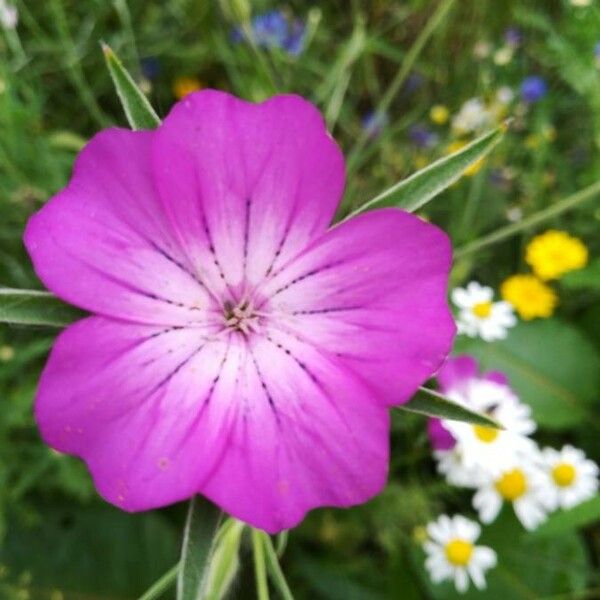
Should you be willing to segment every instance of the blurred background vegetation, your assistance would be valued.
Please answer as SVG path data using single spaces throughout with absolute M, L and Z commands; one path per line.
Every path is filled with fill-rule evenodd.
M 238 27 L 245 1 L 151 0 L 12 0 L 18 12 L 17 27 L 4 26 L 0 42 L 0 286 L 40 288 L 20 240 L 27 217 L 67 182 L 75 155 L 93 132 L 111 125 L 127 126 L 103 61 L 99 40 L 112 45 L 162 117 L 185 91 L 201 87 L 221 88 L 246 99 L 261 100 L 277 91 L 298 93 L 318 104 L 349 162 L 344 209 L 360 204 L 477 133 L 457 131 L 450 121 L 472 97 L 494 108 L 495 119 L 514 117 L 510 132 L 486 162 L 428 206 L 423 216 L 443 226 L 458 248 L 497 228 L 520 220 L 593 183 L 600 175 L 600 8 L 566 0 L 447 1 L 329 0 L 325 2 L 252 2 L 252 16 L 277 9 L 297 38 L 270 48 L 247 39 Z M 82 463 L 43 446 L 31 416 L 37 378 L 56 331 L 0 326 L 0 599 L 133 599 L 177 561 L 184 506 L 138 515 L 122 514 L 100 500 Z M 317 510 L 292 535 L 282 564 L 297 597 L 347 600 L 454 598 L 450 586 L 432 586 L 423 570 L 419 528 L 442 512 L 470 512 L 470 494 L 446 484 L 435 472 L 422 418 L 403 413 L 394 415 L 390 483 L 382 495 L 356 510 Z M 600 455 L 599 379 L 600 323 L 600 273 L 597 267 L 586 275 L 561 281 L 557 317 L 518 326 L 505 342 L 492 345 L 458 342 L 483 359 L 486 367 L 507 370 L 523 400 L 530 403 L 541 429 L 537 440 L 557 446 L 572 442 L 597 459 Z M 483 540 L 499 552 L 499 566 L 490 576 L 486 598 L 600 598 L 598 506 L 597 502 L 570 518 L 554 521 L 539 534 L 526 536 L 511 514 L 505 514 L 484 532 Z M 478 252 L 459 253 L 452 276 L 456 285 L 473 278 L 496 288 L 508 275 L 524 271 L 523 248 L 532 235 L 551 225 L 583 238 L 592 256 L 598 256 L 600 207 L 597 201 Z M 240 576 L 232 591 L 232 597 L 253 597 L 251 565 L 245 548 Z M 548 89 L 533 102 L 522 97 L 521 82 L 531 76 L 542 77 Z M 514 96 L 497 104 L 499 89 Z

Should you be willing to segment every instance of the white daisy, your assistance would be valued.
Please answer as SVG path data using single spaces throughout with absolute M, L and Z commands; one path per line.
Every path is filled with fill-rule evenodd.
M 434 583 L 438 583 L 445 580 L 454 580 L 455 587 L 462 594 L 469 588 L 469 578 L 478 589 L 486 588 L 485 572 L 496 565 L 497 559 L 496 553 L 490 547 L 474 545 L 481 532 L 479 524 L 462 516 L 457 515 L 451 518 L 446 515 L 441 515 L 437 520 L 427 525 L 428 540 L 424 542 L 423 547 L 427 555 L 425 565 Z
M 464 452 L 458 443 L 455 447 L 449 450 L 442 450 L 434 451 L 434 456 L 436 460 L 438 472 L 443 475 L 448 483 L 455 486 L 469 488 L 477 488 L 487 479 L 486 474 L 480 467 L 466 467 L 464 459 Z
M 472 379 L 458 390 L 450 390 L 446 395 L 456 402 L 479 412 L 492 416 L 505 429 L 498 429 L 490 427 L 449 420 L 442 421 L 443 425 L 455 438 L 461 454 L 463 466 L 467 470 L 480 469 L 487 473 L 494 475 L 517 461 L 520 457 L 529 455 L 536 450 L 534 441 L 526 437 L 536 429 L 535 423 L 531 418 L 531 409 L 517 398 L 508 386 L 484 379 Z
M 598 465 L 591 460 L 587 459 L 583 451 L 567 444 L 559 451 L 552 448 L 545 448 L 542 452 L 542 458 L 546 474 L 546 485 L 544 490 L 543 499 L 545 504 L 549 510 L 555 510 L 560 507 L 564 509 L 570 508 L 594 496 L 598 489 L 598 478 L 599 470 Z
M 458 332 L 473 337 L 479 336 L 486 341 L 491 341 L 505 338 L 507 334 L 507 329 L 515 325 L 517 321 L 510 303 L 503 301 L 493 302 L 493 291 L 491 287 L 482 286 L 478 283 L 473 281 L 468 284 L 466 288 L 456 288 L 452 290 L 451 298 L 453 302 L 459 309 L 457 320 Z
M 489 523 L 495 520 L 501 509 L 503 502 L 510 502 L 518 519 L 526 529 L 533 530 L 546 519 L 546 509 L 543 501 L 544 487 L 544 473 L 535 462 L 536 457 L 531 457 L 531 460 L 522 462 L 502 471 L 499 475 L 492 477 L 478 489 L 473 498 L 473 506 L 478 511 L 480 519 L 483 523 Z
M 459 112 L 452 118 L 452 128 L 459 134 L 464 134 L 474 132 L 482 129 L 489 125 L 492 121 L 492 116 L 480 98 L 471 98 L 464 103 Z

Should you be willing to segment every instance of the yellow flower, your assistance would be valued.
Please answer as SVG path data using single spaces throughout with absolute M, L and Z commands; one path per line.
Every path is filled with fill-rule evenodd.
M 199 79 L 195 77 L 185 76 L 180 76 L 175 79 L 172 86 L 172 90 L 174 95 L 177 99 L 181 99 L 187 95 L 202 88 L 202 85 Z
M 581 240 L 571 236 L 563 231 L 549 230 L 544 233 L 535 237 L 528 245 L 526 249 L 525 259 L 539 278 L 546 281 L 559 278 L 567 272 L 585 267 L 588 260 L 588 250 Z
M 448 121 L 449 117 L 449 111 L 447 107 L 443 105 L 434 105 L 430 111 L 430 118 L 432 122 L 438 125 L 443 125 Z
M 558 302 L 558 299 L 553 289 L 538 279 L 534 275 L 526 274 L 518 274 L 510 277 L 503 282 L 500 289 L 502 298 L 512 304 L 522 319 L 529 320 L 538 317 L 546 318 L 552 315 Z
M 472 164 L 464 171 L 464 175 L 469 177 L 475 175 L 482 167 L 485 159 L 481 158 Z M 446 154 L 451 154 L 457 152 L 466 146 L 468 142 L 463 140 L 456 140 L 449 144 L 446 149 Z

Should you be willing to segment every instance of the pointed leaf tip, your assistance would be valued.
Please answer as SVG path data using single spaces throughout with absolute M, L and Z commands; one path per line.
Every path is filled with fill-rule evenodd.
M 474 411 L 453 401 L 441 394 L 429 388 L 420 387 L 416 395 L 407 403 L 398 407 L 403 410 L 421 414 L 430 417 L 453 420 L 499 429 L 504 429 L 501 424 L 489 415 Z
M 136 84 L 134 80 L 111 48 L 102 41 L 101 46 L 105 59 L 106 64 L 110 74 L 118 96 L 128 121 L 132 129 L 136 130 L 145 129 L 154 129 L 160 124 L 160 120 L 147 98 Z

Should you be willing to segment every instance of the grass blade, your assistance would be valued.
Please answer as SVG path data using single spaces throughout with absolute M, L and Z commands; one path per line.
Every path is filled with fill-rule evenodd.
M 85 312 L 64 302 L 48 292 L 41 291 L 6 288 L 0 288 L 0 322 L 17 325 L 47 326 L 54 327 L 63 327 L 86 316 Z
M 442 0 L 437 7 L 435 11 L 419 34 L 402 63 L 398 72 L 378 104 L 374 109 L 374 113 L 381 114 L 386 113 L 392 102 L 402 86 L 426 44 L 434 32 L 441 24 L 445 19 L 456 0 Z M 354 170 L 356 162 L 369 139 L 369 135 L 367 131 L 363 131 L 355 145 L 350 152 L 347 160 L 349 173 Z
M 398 407 L 403 410 L 421 414 L 431 417 L 453 420 L 479 425 L 502 429 L 501 425 L 495 420 L 489 416 L 469 409 L 456 403 L 435 391 L 424 387 L 420 387 L 418 392 L 408 403 Z
M 481 136 L 465 147 L 454 153 L 442 158 L 404 180 L 389 188 L 354 211 L 349 217 L 356 215 L 377 205 L 394 206 L 413 212 L 421 208 L 436 196 L 458 180 L 469 167 L 488 154 L 501 140 L 507 129 L 506 123 L 496 129 Z
M 512 236 L 535 226 L 547 220 L 557 216 L 567 211 L 578 207 L 585 202 L 600 195 L 600 180 L 560 201 L 545 209 L 539 211 L 530 216 L 523 219 L 519 222 L 508 225 L 478 239 L 455 250 L 453 258 L 457 259 L 504 240 Z
M 167 590 L 175 583 L 179 570 L 179 564 L 176 564 L 150 587 L 138 600 L 154 600 L 162 597 L 166 590 Z
M 160 120 L 147 98 L 138 87 L 119 59 L 110 47 L 106 44 L 102 43 L 102 48 L 104 55 L 106 64 L 129 124 L 133 130 L 148 129 L 154 129 L 160 124 Z

